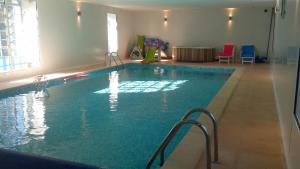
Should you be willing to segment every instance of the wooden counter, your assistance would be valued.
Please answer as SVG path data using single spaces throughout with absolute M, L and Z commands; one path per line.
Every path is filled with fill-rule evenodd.
M 172 53 L 173 59 L 175 59 L 176 61 L 180 61 L 197 62 L 211 62 L 215 61 L 216 51 L 216 49 L 211 47 L 173 47 L 172 49 Z

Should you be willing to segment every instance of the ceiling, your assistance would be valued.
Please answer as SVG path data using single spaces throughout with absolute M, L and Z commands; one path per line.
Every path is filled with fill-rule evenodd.
M 232 7 L 230 8 L 239 7 L 245 7 L 249 6 L 251 7 L 255 6 L 272 7 L 274 4 L 274 0 L 73 0 L 76 1 L 94 3 L 109 6 L 121 8 L 131 9 L 136 10 L 153 9 L 166 10 L 170 9 L 191 8 L 197 8 L 210 6 L 217 7 Z

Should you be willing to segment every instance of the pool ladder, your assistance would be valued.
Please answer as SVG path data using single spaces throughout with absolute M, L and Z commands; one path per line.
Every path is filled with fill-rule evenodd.
M 109 59 L 109 66 L 112 66 L 112 61 L 114 62 L 116 66 L 123 65 L 123 62 L 120 57 L 119 58 L 118 52 L 113 52 L 109 53 L 111 52 L 106 52 L 105 55 L 106 60 L 108 57 Z
M 164 164 L 165 160 L 165 150 L 166 148 L 177 133 L 183 126 L 188 125 L 196 126 L 201 130 L 205 137 L 206 151 L 206 167 L 207 169 L 211 169 L 211 162 L 212 164 L 211 157 L 211 148 L 210 137 L 207 129 L 204 125 L 199 122 L 195 120 L 190 120 L 189 117 L 195 113 L 202 113 L 210 118 L 213 124 L 214 144 L 214 159 L 213 163 L 218 163 L 218 139 L 217 122 L 213 114 L 210 112 L 206 110 L 201 108 L 197 108 L 190 111 L 186 113 L 183 117 L 171 130 L 165 138 L 159 147 L 151 157 L 147 164 L 146 169 L 150 169 L 152 165 L 156 158 L 160 155 L 160 164 L 161 168 Z

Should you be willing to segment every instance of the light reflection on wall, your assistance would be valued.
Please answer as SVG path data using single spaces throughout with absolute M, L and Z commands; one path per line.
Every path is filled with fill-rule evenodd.
M 163 91 L 163 92 L 172 91 L 178 89 L 180 85 L 181 85 L 187 82 L 187 80 L 164 80 L 160 81 L 127 81 L 121 82 L 118 86 L 118 93 L 149 93 Z M 116 89 L 114 89 L 114 91 L 109 88 L 105 88 L 107 89 L 100 90 L 93 93 L 100 94 L 112 93 L 116 91 Z
M 77 1 L 76 5 L 77 19 L 77 27 L 80 28 L 81 26 L 81 6 L 80 1 Z
M 27 144 L 33 139 L 37 140 L 44 139 L 46 131 L 47 131 L 48 127 L 45 120 L 45 111 L 44 100 L 36 98 L 34 93 L 30 93 L 30 94 L 13 97 L 8 98 L 0 100 L 0 133 L 1 131 L 0 140 L 0 147 L 8 147 L 12 148 L 18 145 Z
M 232 36 L 233 22 L 234 17 L 234 16 L 236 12 L 236 8 L 226 8 L 226 16 L 228 20 L 227 21 L 228 32 L 228 36 L 230 37 Z M 233 19 L 231 20 L 229 20 L 229 17 L 232 17 Z
M 164 27 L 166 28 L 168 26 L 168 22 L 169 10 L 163 10 L 164 19 L 163 17 L 164 21 Z

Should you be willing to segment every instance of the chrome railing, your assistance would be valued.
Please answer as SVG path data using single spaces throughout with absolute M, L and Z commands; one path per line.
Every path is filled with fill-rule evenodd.
M 208 133 L 207 129 L 204 125 L 197 121 L 188 119 L 191 115 L 197 112 L 202 113 L 208 116 L 211 120 L 213 124 L 214 138 L 214 163 L 218 162 L 218 141 L 217 122 L 213 114 L 206 110 L 201 108 L 197 108 L 190 111 L 186 113 L 183 117 L 180 122 L 179 122 L 174 126 L 160 145 L 159 147 L 151 157 L 147 164 L 146 169 L 150 169 L 157 156 L 160 155 L 160 166 L 163 166 L 165 161 L 165 150 L 171 141 L 177 133 L 183 126 L 188 124 L 191 125 L 196 126 L 201 129 L 201 130 L 205 137 L 206 151 L 206 167 L 207 169 L 211 169 L 211 150 L 210 137 Z
M 106 52 L 105 55 L 106 60 L 108 57 L 109 61 L 109 66 L 112 66 L 112 61 L 116 64 L 114 65 L 120 66 L 118 65 L 123 65 L 123 62 L 119 56 L 117 52 L 113 52 L 109 53 L 111 52 Z
M 212 162 L 217 163 L 218 163 L 218 135 L 218 131 L 217 126 L 218 128 L 217 122 L 213 114 L 210 112 L 202 108 L 198 108 L 194 109 L 186 113 L 182 119 L 183 120 L 185 120 L 189 118 L 192 114 L 197 113 L 202 113 L 210 118 L 212 122 L 213 126 L 214 142 L 214 161 Z

